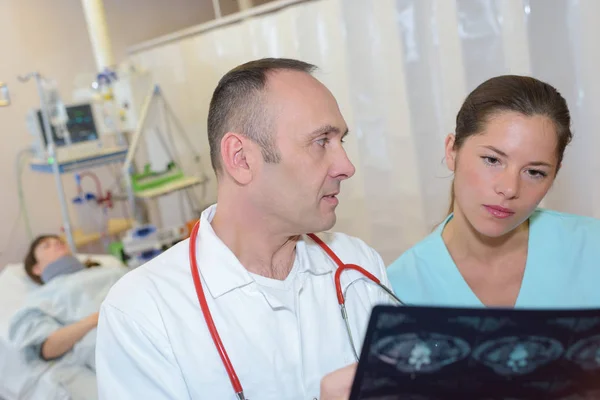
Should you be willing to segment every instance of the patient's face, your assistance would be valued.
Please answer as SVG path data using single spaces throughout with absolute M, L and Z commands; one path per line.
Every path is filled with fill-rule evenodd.
M 68 246 L 59 238 L 53 237 L 49 237 L 40 242 L 34 251 L 35 258 L 37 262 L 32 271 L 37 275 L 41 275 L 44 270 L 49 264 L 70 253 Z
M 488 237 L 499 237 L 510 232 L 528 219 L 551 187 L 558 168 L 556 151 L 557 145 L 557 135 L 554 125 L 550 119 L 544 116 L 526 116 L 512 112 L 506 112 L 493 116 L 481 134 L 469 137 L 458 151 L 453 150 L 453 139 L 447 143 L 447 158 L 450 167 L 455 173 L 455 214 L 461 213 L 477 232 Z

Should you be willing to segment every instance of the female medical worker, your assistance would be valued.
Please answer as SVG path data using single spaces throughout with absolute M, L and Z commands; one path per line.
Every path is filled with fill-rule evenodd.
M 500 76 L 484 82 L 468 96 L 457 116 L 455 133 L 446 138 L 446 163 L 455 175 L 452 190 L 450 214 L 434 232 L 404 254 L 388 268 L 389 276 L 395 292 L 407 304 L 478 307 L 490 306 L 538 308 L 561 307 L 591 307 L 600 305 L 600 220 L 540 209 L 538 205 L 550 189 L 561 166 L 564 152 L 572 137 L 569 112 L 565 99 L 550 85 L 530 77 Z

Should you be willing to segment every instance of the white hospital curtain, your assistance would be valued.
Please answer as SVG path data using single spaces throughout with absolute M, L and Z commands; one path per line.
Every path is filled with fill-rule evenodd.
M 600 45 L 600 2 L 591 0 L 316 0 L 302 2 L 268 14 L 256 16 L 228 25 L 139 50 L 131 59 L 152 71 L 155 80 L 174 103 L 187 130 L 203 157 L 203 169 L 210 171 L 206 130 L 206 119 L 211 93 L 221 75 L 237 64 L 260 57 L 293 57 L 317 64 L 321 68 L 317 75 L 335 94 L 351 131 L 346 149 L 357 168 L 357 174 L 343 185 L 336 230 L 358 236 L 377 249 L 388 263 L 427 234 L 445 216 L 452 177 L 443 162 L 443 138 L 453 130 L 457 111 L 468 92 L 486 79 L 501 74 L 533 75 L 556 86 L 566 98 L 572 110 L 575 138 L 567 153 L 557 181 L 544 203 L 548 208 L 600 217 L 600 158 L 596 156 L 600 148 L 596 117 L 600 110 Z M 166 221 L 177 217 L 178 210 L 165 198 L 161 207 L 162 219 Z M 149 140 L 149 151 L 154 159 L 165 160 L 154 140 Z M 203 201 L 208 202 L 215 200 L 215 179 Z

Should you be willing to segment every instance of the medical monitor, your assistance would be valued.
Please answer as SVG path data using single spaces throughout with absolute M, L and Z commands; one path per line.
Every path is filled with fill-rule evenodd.
M 51 131 L 57 154 L 60 159 L 70 158 L 79 155 L 92 153 L 102 147 L 98 128 L 95 117 L 94 108 L 91 104 L 77 104 L 66 106 L 67 119 L 66 126 L 70 140 L 70 144 L 67 139 L 66 132 L 57 131 L 56 127 L 52 126 Z M 42 113 L 40 109 L 35 109 L 30 111 L 27 117 L 27 126 L 34 139 L 34 145 L 36 157 L 40 159 L 45 159 L 47 155 L 48 142 Z
M 95 122 L 92 108 L 90 104 L 84 104 L 80 105 L 66 106 L 68 120 L 66 125 L 70 138 L 72 144 L 95 140 L 98 140 L 98 133 Z M 42 113 L 39 109 L 35 112 L 40 135 L 45 148 L 48 144 L 44 125 Z M 66 138 L 57 136 L 55 127 L 51 127 L 54 142 L 56 146 L 64 146 L 66 143 Z

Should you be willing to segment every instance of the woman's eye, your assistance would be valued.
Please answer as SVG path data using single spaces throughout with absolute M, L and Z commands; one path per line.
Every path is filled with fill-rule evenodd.
M 543 178 L 547 176 L 546 172 L 538 170 L 528 170 L 527 172 L 531 177 L 536 178 Z
M 499 159 L 495 158 L 496 157 L 483 156 L 482 158 L 486 164 L 491 165 L 495 165 L 499 164 Z

